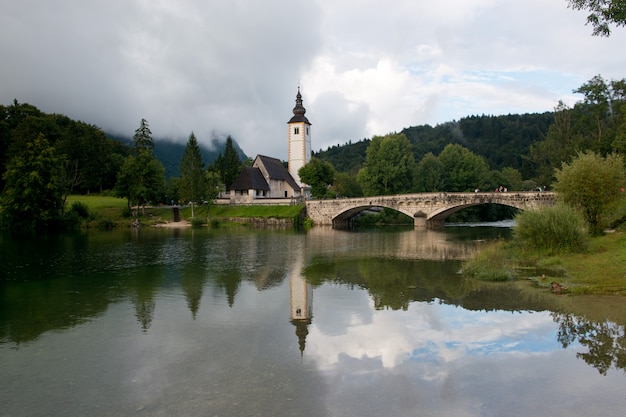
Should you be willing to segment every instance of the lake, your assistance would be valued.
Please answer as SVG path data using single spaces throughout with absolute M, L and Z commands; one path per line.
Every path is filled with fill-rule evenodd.
M 483 284 L 461 275 L 462 262 L 493 239 L 510 237 L 508 224 L 451 226 L 441 230 L 385 229 L 345 231 L 316 227 L 307 232 L 237 228 L 209 229 L 145 229 L 82 233 L 24 241 L 0 238 L 0 416 L 396 416 L 623 416 L 626 405 L 626 299 L 614 297 L 575 297 L 554 294 L 527 281 Z

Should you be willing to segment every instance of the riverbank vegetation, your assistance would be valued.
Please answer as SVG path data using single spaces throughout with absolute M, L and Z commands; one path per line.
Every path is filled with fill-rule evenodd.
M 140 225 L 154 226 L 175 221 L 173 207 L 168 205 L 149 206 L 145 208 L 145 212 L 134 215 L 129 210 L 125 199 L 115 197 L 91 195 L 89 196 L 74 195 L 67 197 L 71 212 L 80 213 L 79 217 L 82 228 L 95 228 L 128 227 L 139 220 Z M 304 205 L 284 206 L 263 206 L 259 205 L 251 206 L 213 205 L 205 204 L 191 208 L 191 205 L 173 206 L 178 209 L 181 222 L 190 222 L 195 225 L 203 225 L 209 223 L 213 225 L 228 223 L 228 219 L 238 218 L 257 219 L 291 219 L 296 223 L 304 209 Z
M 556 206 L 517 214 L 512 241 L 506 242 L 497 242 L 464 264 L 464 273 L 482 280 L 499 281 L 520 278 L 529 278 L 535 280 L 539 286 L 549 286 L 557 292 L 585 293 L 626 295 L 626 208 L 624 159 L 616 153 L 603 158 L 590 151 L 580 154 L 556 172 L 555 189 L 559 190 L 560 201 Z

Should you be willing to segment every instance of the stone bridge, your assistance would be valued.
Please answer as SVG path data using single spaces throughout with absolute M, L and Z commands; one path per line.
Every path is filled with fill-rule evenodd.
M 331 225 L 335 228 L 344 228 L 349 227 L 354 216 L 363 211 L 376 207 L 383 207 L 395 210 L 412 217 L 416 228 L 438 228 L 443 226 L 445 218 L 456 212 L 468 207 L 484 204 L 498 204 L 517 208 L 523 210 L 535 209 L 554 205 L 556 201 L 556 194 L 552 192 L 500 192 L 453 193 L 439 192 L 435 193 L 401 194 L 397 195 L 321 200 L 307 200 L 306 205 L 307 216 L 317 225 Z

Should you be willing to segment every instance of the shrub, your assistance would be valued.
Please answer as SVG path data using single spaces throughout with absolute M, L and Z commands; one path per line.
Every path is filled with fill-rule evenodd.
M 115 223 L 111 220 L 106 218 L 102 218 L 98 220 L 97 225 L 98 230 L 102 230 L 103 231 L 107 230 L 111 230 L 115 227 Z
M 123 218 L 128 218 L 132 217 L 132 212 L 130 208 L 126 207 L 122 210 L 121 214 Z
M 203 226 L 204 224 L 204 219 L 196 216 L 197 217 L 192 217 L 190 220 L 191 226 L 194 228 L 199 228 Z
M 84 203 L 80 201 L 74 201 L 71 206 L 70 211 L 70 213 L 73 213 L 83 220 L 88 219 L 90 216 L 89 208 L 88 208 L 87 204 Z
M 522 212 L 515 217 L 516 225 L 513 231 L 513 242 L 525 250 L 544 250 L 551 254 L 567 252 L 584 252 L 588 242 L 588 234 L 586 224 L 582 215 L 570 206 L 561 203 L 554 206 L 536 210 L 530 210 Z
M 487 247 L 474 256 L 463 264 L 463 273 L 483 281 L 506 281 L 512 278 L 511 272 L 508 266 L 508 259 L 503 258 L 506 252 L 503 250 L 504 242 L 500 240 L 499 241 Z

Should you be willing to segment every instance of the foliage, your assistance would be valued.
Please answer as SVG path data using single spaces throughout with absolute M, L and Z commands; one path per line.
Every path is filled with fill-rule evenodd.
M 556 171 L 557 181 L 554 185 L 555 190 L 559 192 L 565 202 L 581 210 L 590 226 L 590 233 L 595 234 L 600 233 L 606 225 L 602 215 L 606 212 L 606 208 L 619 199 L 622 195 L 626 175 L 624 171 L 624 162 L 622 157 L 614 153 L 605 158 L 593 152 L 589 151 L 584 153 L 580 153 L 571 163 L 565 163 L 562 169 Z
M 190 221 L 192 228 L 198 228 L 204 225 L 206 220 L 200 217 L 194 217 L 192 216 L 190 220 Z
M 344 145 L 336 145 L 328 148 L 324 151 L 314 152 L 312 156 L 328 162 L 339 172 L 343 172 L 356 174 L 363 165 L 365 161 L 366 153 L 368 147 L 371 142 L 368 138 L 354 143 L 350 141 Z
M 15 232 L 47 229 L 53 221 L 59 218 L 63 210 L 62 203 L 63 186 L 62 181 L 63 159 L 56 151 L 44 135 L 40 133 L 35 139 L 30 142 L 26 143 L 24 151 L 19 155 L 12 158 L 7 165 L 7 169 L 3 176 L 5 185 L 1 200 L 1 207 L 2 225 L 6 228 Z
M 133 139 L 133 151 L 136 156 L 142 150 L 146 150 L 153 151 L 154 145 L 152 137 L 152 133 L 146 120 L 142 118 L 140 122 L 140 126 L 135 132 Z
M 306 165 L 299 169 L 298 174 L 302 182 L 309 185 L 311 188 L 311 195 L 317 198 L 323 198 L 327 197 L 328 187 L 333 184 L 335 177 L 335 171 L 333 167 L 329 162 L 323 161 L 317 158 L 312 158 Z
M 577 10 L 586 10 L 591 13 L 587 16 L 587 24 L 591 24 L 593 28 L 592 36 L 604 36 L 609 37 L 611 33 L 610 25 L 614 23 L 617 27 L 626 25 L 626 0 L 569 0 L 568 7 Z
M 507 255 L 503 249 L 504 245 L 504 241 L 497 241 L 489 246 L 480 250 L 475 256 L 463 263 L 463 273 L 474 278 L 485 281 L 506 281 L 512 278 L 512 271 L 508 268 L 508 264 L 504 258 Z
M 127 198 L 129 207 L 134 205 L 139 206 L 144 206 L 145 212 L 145 205 L 151 202 L 161 201 L 163 197 L 165 188 L 165 180 L 164 169 L 161 163 L 157 160 L 149 149 L 141 149 L 136 156 L 132 155 L 128 156 L 119 174 L 115 190 L 117 196 Z
M 70 208 L 70 212 L 72 212 L 76 214 L 79 218 L 84 219 L 88 219 L 90 216 L 89 207 L 84 202 L 78 201 L 74 201 L 71 206 Z
M 536 178 L 540 184 L 547 185 L 553 181 L 555 170 L 562 168 L 562 164 L 570 161 L 580 152 L 590 150 L 601 155 L 607 155 L 615 151 L 623 152 L 626 148 L 625 130 L 626 124 L 626 79 L 608 81 L 597 75 L 573 91 L 585 97 L 571 109 L 560 101 L 554 111 L 554 123 L 550 128 L 544 140 L 533 144 L 530 151 L 530 159 L 535 164 Z
M 208 169 L 205 173 L 206 187 L 207 185 L 206 192 L 206 200 L 210 203 L 216 198 L 217 198 L 221 189 L 221 185 L 222 185 L 219 173 Z
M 413 173 L 415 169 L 415 165 L 410 143 L 404 134 L 390 134 L 383 137 L 377 136 L 373 138 L 367 150 L 367 156 L 364 166 L 359 172 L 357 177 L 365 195 L 385 195 L 409 192 L 411 190 Z
M 489 172 L 489 168 L 483 157 L 474 154 L 466 148 L 457 144 L 448 144 L 438 157 L 443 168 L 444 178 L 444 189 L 447 191 L 455 191 L 459 192 L 470 191 L 474 191 L 477 187 L 481 188 Z
M 20 103 L 15 100 L 11 106 L 0 106 L 0 173 L 4 173 L 9 159 L 21 155 L 26 145 L 42 133 L 56 150 L 59 156 L 64 156 L 64 181 L 65 193 L 84 193 L 114 188 L 117 172 L 131 149 L 126 145 L 109 138 L 98 127 L 70 119 L 64 115 L 43 113 L 32 105 Z M 0 180 L 0 188 L 4 187 Z
M 194 217 L 193 203 L 202 204 L 206 191 L 206 177 L 204 171 L 204 165 L 198 143 L 193 132 L 192 132 L 189 137 L 181 163 L 180 168 L 179 193 L 181 198 L 185 201 L 191 202 L 192 206 L 192 217 Z
M 444 189 L 444 178 L 443 165 L 439 159 L 429 151 L 418 163 L 414 177 L 414 190 L 417 192 L 436 192 Z
M 140 126 L 135 132 L 133 139 L 133 154 L 127 157 L 118 174 L 118 180 L 115 187 L 115 192 L 118 197 L 123 197 L 127 198 L 129 208 L 134 205 L 143 207 L 144 213 L 146 204 L 162 201 L 166 185 L 165 182 L 165 170 L 161 162 L 157 160 L 153 153 L 154 145 L 152 138 L 152 133 L 145 119 L 141 119 Z
M 364 226 L 381 225 L 413 225 L 414 219 L 398 211 L 386 208 L 384 208 L 378 213 L 366 213 L 359 216 L 354 219 L 354 225 L 360 227 Z
M 228 189 L 239 174 L 243 166 L 240 157 L 233 144 L 233 139 L 228 135 L 223 155 L 220 154 L 216 160 L 215 167 L 219 173 L 222 182 L 226 187 Z
M 504 180 L 500 184 L 508 188 L 509 191 L 529 191 L 524 187 L 524 182 L 522 178 L 521 172 L 516 169 L 510 167 L 506 167 L 499 171 Z
M 428 152 L 438 156 L 447 144 L 460 144 L 476 154 L 484 157 L 491 169 L 501 170 L 506 167 L 511 167 L 520 171 L 524 178 L 533 178 L 534 168 L 528 157 L 531 145 L 544 139 L 549 127 L 553 122 L 553 114 L 549 112 L 531 114 L 492 116 L 470 116 L 435 126 L 423 125 L 405 128 L 401 131 L 411 143 L 414 160 L 419 162 Z M 358 142 L 349 142 L 342 146 L 332 146 L 324 151 L 320 150 L 314 156 L 331 163 L 338 172 L 349 172 L 356 173 L 365 163 L 367 149 L 371 141 L 366 138 Z
M 516 223 L 513 236 L 514 243 L 524 250 L 533 251 L 544 251 L 550 254 L 555 254 L 569 252 L 582 252 L 587 248 L 588 239 L 585 221 L 578 211 L 567 205 L 560 203 L 555 206 L 521 212 L 515 217 Z
M 350 173 L 344 172 L 346 173 L 335 173 L 335 179 L 333 187 L 335 191 L 337 197 L 358 197 L 363 196 L 363 192 L 358 182 L 356 175 Z

